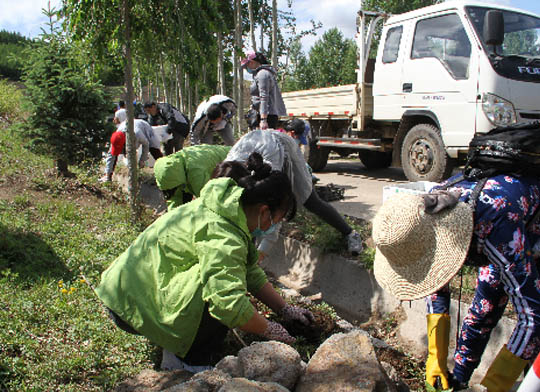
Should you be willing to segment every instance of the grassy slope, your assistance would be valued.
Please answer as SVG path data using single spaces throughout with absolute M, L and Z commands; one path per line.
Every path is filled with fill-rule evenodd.
M 113 188 L 100 189 L 96 184 L 97 173 L 77 172 L 77 179 L 67 181 L 58 179 L 52 175 L 52 161 L 34 155 L 25 149 L 15 130 L 0 129 L 0 390 L 17 391 L 31 390 L 40 391 L 88 391 L 109 390 L 113 385 L 127 376 L 153 366 L 157 356 L 156 349 L 145 340 L 119 331 L 109 321 L 96 297 L 80 275 L 84 274 L 93 285 L 97 284 L 100 274 L 129 244 L 141 229 L 129 223 L 129 209 L 122 196 L 116 196 Z M 146 225 L 152 220 L 148 215 L 145 220 Z

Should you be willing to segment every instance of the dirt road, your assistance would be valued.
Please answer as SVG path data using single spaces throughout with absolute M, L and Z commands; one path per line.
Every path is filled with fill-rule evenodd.
M 390 186 L 402 183 L 407 183 L 408 181 L 400 168 L 392 168 L 377 170 L 367 170 L 358 159 L 341 159 L 330 156 L 327 166 L 322 172 L 314 173 L 321 179 L 317 185 L 325 185 L 332 183 L 345 188 L 345 199 L 331 203 L 340 213 L 361 218 L 368 220 L 372 219 L 382 203 L 383 187 Z

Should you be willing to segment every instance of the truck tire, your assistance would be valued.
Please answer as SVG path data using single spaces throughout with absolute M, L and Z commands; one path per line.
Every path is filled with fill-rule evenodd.
M 364 166 L 369 170 L 388 168 L 392 162 L 392 152 L 383 152 L 367 150 L 361 150 L 358 152 L 359 158 Z
M 410 181 L 429 181 L 438 182 L 450 176 L 453 166 L 453 161 L 446 153 L 443 142 L 438 128 L 430 124 L 417 124 L 409 130 L 404 139 L 401 150 L 401 160 L 403 169 L 406 176 Z
M 328 160 L 328 156 L 330 151 L 328 148 L 321 147 L 316 145 L 316 139 L 310 143 L 309 150 L 309 154 L 307 159 L 307 163 L 309 164 L 313 171 L 319 171 L 323 169 L 326 165 Z

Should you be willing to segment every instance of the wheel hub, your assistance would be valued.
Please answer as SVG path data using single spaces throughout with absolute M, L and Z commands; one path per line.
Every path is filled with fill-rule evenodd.
M 411 147 L 410 152 L 409 151 L 411 165 L 418 173 L 423 174 L 428 173 L 432 169 L 433 165 L 434 155 L 432 150 L 430 146 L 425 140 L 421 139 L 415 142 Z

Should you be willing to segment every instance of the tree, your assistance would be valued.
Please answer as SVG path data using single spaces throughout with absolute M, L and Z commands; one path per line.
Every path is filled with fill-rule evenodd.
M 364 9 L 367 10 L 386 13 L 391 14 L 399 14 L 410 11 L 420 8 L 439 3 L 443 2 L 444 0 L 376 0 L 364 0 Z
M 99 160 L 107 139 L 106 114 L 109 109 L 109 98 L 101 84 L 92 81 L 84 71 L 84 67 L 78 61 L 65 37 L 59 32 L 56 10 L 48 9 L 43 12 L 49 19 L 49 32 L 43 31 L 39 39 L 25 51 L 24 78 L 31 107 L 31 115 L 27 122 L 25 131 L 30 138 L 34 148 L 41 152 L 51 155 L 55 161 L 58 174 L 65 176 L 69 175 L 68 165 Z
M 336 28 L 332 28 L 324 33 L 322 37 L 314 44 L 309 53 L 309 59 L 307 69 L 308 77 L 313 83 L 313 87 L 322 87 L 341 84 L 354 83 L 356 80 L 355 70 L 356 66 L 356 46 L 354 41 L 350 39 L 344 39 L 343 34 Z

